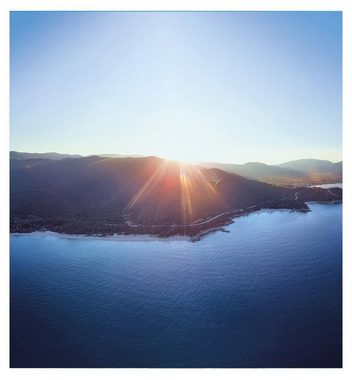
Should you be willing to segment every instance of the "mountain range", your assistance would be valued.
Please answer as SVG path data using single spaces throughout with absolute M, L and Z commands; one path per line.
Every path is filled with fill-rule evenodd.
M 193 235 L 210 228 L 218 227 L 228 222 L 235 216 L 264 208 L 283 208 L 301 211 L 310 210 L 305 202 L 312 201 L 334 202 L 342 200 L 342 189 L 335 188 L 327 190 L 320 188 L 290 188 L 277 186 L 257 181 L 217 168 L 206 168 L 196 165 L 184 164 L 155 157 L 139 157 L 109 158 L 97 156 L 81 157 L 64 157 L 60 160 L 56 159 L 42 158 L 10 159 L 10 212 L 12 232 L 26 232 L 42 229 L 70 233 L 153 233 L 161 235 L 187 234 Z
M 326 160 L 308 159 L 301 159 L 275 165 L 269 165 L 258 162 L 251 162 L 243 164 L 233 164 L 210 162 L 200 162 L 199 165 L 210 168 L 218 168 L 253 179 L 273 184 L 284 186 L 303 186 L 326 183 L 335 183 L 342 182 L 342 162 L 334 163 Z
M 207 168 L 217 168 L 249 178 L 264 182 L 281 186 L 306 186 L 327 183 L 337 183 L 342 182 L 342 162 L 338 162 L 334 163 L 326 160 L 312 159 L 300 159 L 274 165 L 269 165 L 259 162 L 250 162 L 243 164 L 224 163 L 214 162 L 196 162 L 197 165 Z M 54 152 L 44 153 L 31 153 L 10 151 L 10 159 L 22 160 L 38 158 L 54 160 L 59 160 L 67 158 L 78 158 L 84 156 L 78 155 L 62 154 Z M 110 154 L 99 154 L 98 157 L 111 158 L 143 157 L 144 156 L 132 155 Z
M 31 153 L 14 151 L 10 151 L 10 159 L 22 160 L 33 159 L 41 159 L 60 160 L 66 158 L 75 158 L 82 157 L 81 155 L 69 154 L 63 154 L 54 152 L 40 153 Z

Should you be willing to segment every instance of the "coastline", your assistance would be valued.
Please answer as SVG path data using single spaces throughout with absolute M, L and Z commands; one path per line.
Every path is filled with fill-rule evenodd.
M 264 208 L 252 210 L 235 215 L 234 215 L 227 221 L 218 226 L 206 228 L 193 235 L 180 234 L 166 235 L 144 233 L 126 234 L 122 232 L 109 235 L 97 234 L 73 234 L 62 232 L 58 232 L 47 230 L 46 231 L 40 230 L 29 232 L 10 232 L 10 236 L 16 237 L 25 236 L 33 236 L 54 237 L 73 240 L 96 240 L 122 242 L 137 242 L 144 243 L 160 241 L 161 242 L 170 242 L 179 241 L 196 242 L 201 240 L 205 237 L 215 232 L 231 233 L 225 228 L 226 226 L 235 223 L 236 218 L 246 217 L 260 213 L 269 213 L 280 212 L 295 213 L 293 212 L 306 213 L 311 212 L 309 206 L 310 204 L 333 205 L 342 204 L 342 202 L 322 202 L 312 201 L 307 203 L 309 209 L 301 210 L 286 208 Z
M 41 231 L 37 230 L 32 232 L 13 232 L 9 234 L 14 237 L 21 236 L 50 236 L 67 239 L 75 240 L 79 239 L 88 240 L 96 240 L 96 239 L 108 241 L 129 242 L 144 242 L 167 241 L 191 241 L 190 237 L 185 235 L 175 235 L 167 237 L 160 237 L 155 235 L 147 234 L 129 234 L 129 235 L 116 233 L 112 235 L 104 236 L 97 234 L 73 234 L 50 231 Z
M 342 189 L 343 187 L 343 182 L 340 182 L 336 183 L 330 183 L 314 185 L 307 186 L 310 188 L 315 187 L 319 187 L 325 189 L 327 189 L 337 187 Z
M 37 230 L 29 232 L 10 232 L 10 236 L 22 236 L 31 235 L 51 236 L 73 240 L 80 239 L 94 240 L 96 239 L 108 241 L 127 242 L 153 242 L 158 241 L 162 242 L 181 241 L 195 242 L 214 232 L 221 232 L 230 233 L 225 227 L 230 224 L 235 223 L 235 219 L 252 215 L 252 214 L 281 211 L 290 213 L 295 212 L 302 212 L 304 213 L 312 211 L 310 209 L 306 210 L 301 210 L 286 208 L 258 208 L 246 211 L 242 210 L 233 211 L 230 217 L 227 216 L 227 220 L 218 225 L 202 229 L 197 233 L 192 235 L 184 234 L 179 234 L 164 235 L 148 233 L 114 233 L 110 235 L 100 234 L 78 234 L 63 232 L 57 232 L 49 230 Z
M 123 224 L 108 224 L 109 228 L 106 228 L 106 224 L 98 222 L 97 228 L 90 228 L 85 225 L 79 220 L 71 220 L 74 227 L 70 226 L 57 227 L 49 222 L 41 225 L 35 222 L 29 221 L 29 228 L 25 229 L 14 229 L 10 228 L 10 235 L 14 236 L 18 236 L 26 234 L 42 234 L 46 236 L 50 236 L 62 237 L 68 239 L 100 239 L 110 241 L 130 242 L 167 241 L 188 241 L 195 242 L 216 231 L 228 232 L 224 226 L 234 223 L 236 218 L 244 216 L 248 216 L 254 213 L 263 212 L 286 211 L 290 213 L 295 212 L 307 213 L 311 211 L 309 204 L 337 204 L 342 203 L 342 199 L 328 200 L 314 200 L 306 201 L 298 199 L 298 192 L 295 192 L 295 199 L 283 199 L 275 202 L 262 202 L 246 208 L 223 212 L 215 216 L 211 216 L 205 220 L 195 222 L 191 224 L 179 225 L 149 225 L 145 224 L 135 225 L 130 222 Z

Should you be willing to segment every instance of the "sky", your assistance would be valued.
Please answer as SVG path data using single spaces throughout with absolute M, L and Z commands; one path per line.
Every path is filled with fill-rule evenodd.
M 314 158 L 340 161 L 342 154 L 342 19 L 340 12 L 35 12 L 17 12 L 10 12 L 10 148 L 17 151 L 76 153 L 85 155 L 109 153 L 158 156 L 185 161 L 210 161 L 240 163 L 257 161 L 273 164 L 301 158 Z

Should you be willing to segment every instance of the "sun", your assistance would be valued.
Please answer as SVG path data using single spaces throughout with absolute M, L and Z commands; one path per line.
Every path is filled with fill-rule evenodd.
M 180 152 L 181 153 L 176 153 L 168 154 L 162 157 L 163 158 L 166 160 L 171 161 L 175 161 L 181 164 L 187 165 L 188 164 L 193 164 L 197 162 L 197 161 L 192 155 Z

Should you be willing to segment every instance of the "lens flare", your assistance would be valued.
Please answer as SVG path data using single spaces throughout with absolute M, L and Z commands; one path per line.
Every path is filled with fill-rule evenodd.
M 218 189 L 221 179 L 215 170 L 209 169 L 202 169 L 196 166 L 178 162 L 176 161 L 162 160 L 155 168 L 146 181 L 138 190 L 129 202 L 125 212 L 139 223 L 151 225 L 167 225 L 172 220 L 175 226 L 175 220 L 180 225 L 189 225 L 205 218 L 211 215 L 212 211 L 224 207 L 224 203 Z M 142 207 L 148 204 L 153 204 L 153 207 Z

